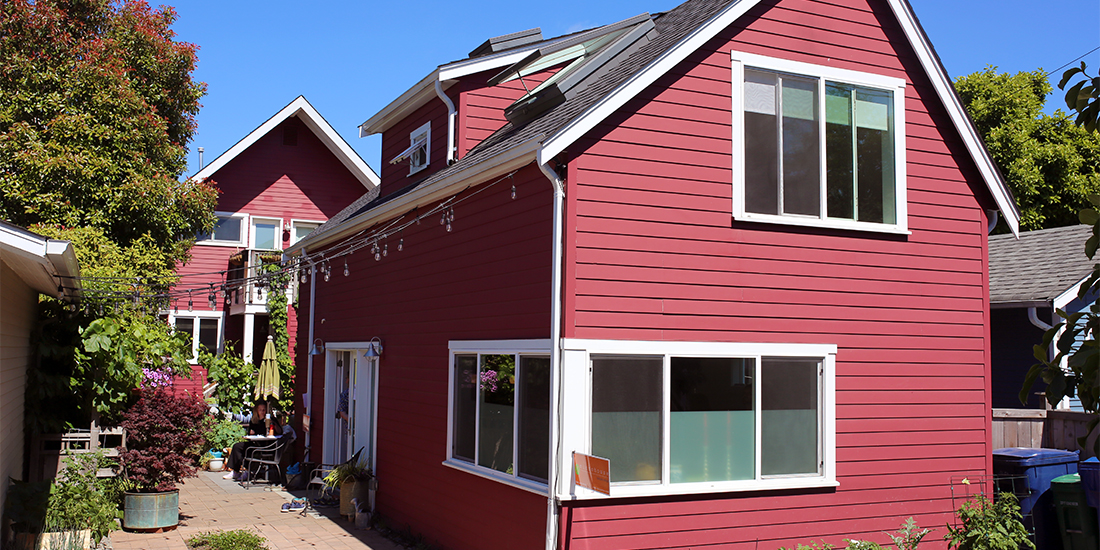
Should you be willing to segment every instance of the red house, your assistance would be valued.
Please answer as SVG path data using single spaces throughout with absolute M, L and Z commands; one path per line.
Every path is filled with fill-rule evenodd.
M 361 134 L 383 134 L 380 196 L 365 196 L 291 249 L 308 281 L 299 303 L 310 327 L 299 334 L 299 391 L 310 394 L 312 455 L 331 463 L 362 447 L 380 479 L 377 508 L 390 525 L 405 525 L 443 548 L 546 548 L 593 549 L 718 547 L 768 550 L 816 540 L 868 539 L 880 542 L 910 515 L 922 526 L 940 527 L 953 518 L 952 480 L 991 475 L 987 235 L 998 212 L 1015 232 L 1019 213 L 909 6 L 904 0 L 691 0 L 671 10 L 553 39 L 534 30 L 491 39 L 461 61 L 442 65 L 362 125 Z M 577 485 L 574 452 L 609 459 L 609 495 Z M 923 545 L 943 548 L 934 535 Z
M 377 188 L 378 176 L 301 95 L 191 178 L 195 180 L 212 179 L 220 191 L 217 209 L 218 223 L 212 234 L 201 236 L 191 251 L 191 260 L 176 269 L 180 277 L 175 299 L 168 312 L 169 322 L 179 330 L 192 334 L 196 362 L 200 344 L 213 352 L 232 344 L 245 360 L 259 363 L 269 330 L 266 289 L 251 283 L 263 255 L 277 255 L 365 193 Z M 176 381 L 177 389 L 196 385 L 201 392 L 206 370 L 197 365 L 191 380 Z M 288 327 L 291 342 L 295 339 L 297 321 L 294 307 L 290 309 Z

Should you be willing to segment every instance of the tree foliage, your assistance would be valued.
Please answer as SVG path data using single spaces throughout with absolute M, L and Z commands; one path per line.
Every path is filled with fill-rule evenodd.
M 1085 62 L 1081 62 L 1080 66 L 1069 69 L 1063 73 L 1063 76 L 1057 88 L 1064 90 L 1066 85 L 1079 74 L 1083 79 L 1071 86 L 1064 97 L 1067 107 L 1078 114 L 1074 124 L 1084 127 L 1088 132 L 1096 132 L 1100 126 L 1100 76 L 1090 78 L 1086 71 L 1087 67 Z
M 1076 126 L 1068 115 L 1059 110 L 1049 116 L 1042 112 L 1046 96 L 1053 91 L 1045 75 L 1041 70 L 1011 74 L 997 72 L 994 66 L 956 79 L 955 87 L 991 155 L 1014 194 L 1021 211 L 1021 230 L 1033 230 L 1077 224 L 1077 210 L 1087 207 L 1089 193 L 1100 193 L 1100 137 Z
M 167 270 L 186 255 L 192 236 L 212 226 L 217 193 L 211 184 L 177 181 L 186 167 L 186 146 L 195 131 L 195 118 L 205 86 L 190 79 L 196 60 L 194 45 L 175 41 L 170 27 L 176 16 L 170 8 L 151 9 L 145 2 L 130 0 L 11 0 L 3 2 L 0 20 L 0 132 L 0 217 L 27 227 L 95 228 L 121 249 L 138 246 Z

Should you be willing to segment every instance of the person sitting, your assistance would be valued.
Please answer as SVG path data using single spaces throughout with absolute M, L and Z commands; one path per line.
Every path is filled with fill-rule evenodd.
M 252 441 L 241 441 L 232 446 L 228 462 L 229 472 L 222 478 L 243 481 L 246 474 L 242 470 L 245 451 L 255 443 Z M 255 403 L 251 415 L 237 418 L 247 425 L 248 435 L 267 435 L 266 425 L 267 411 L 267 404 L 263 400 Z M 271 423 L 276 433 L 282 433 L 282 429 L 276 418 L 272 418 Z

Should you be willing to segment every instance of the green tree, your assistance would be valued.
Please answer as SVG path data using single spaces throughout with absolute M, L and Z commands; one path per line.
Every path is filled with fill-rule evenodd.
M 1060 110 L 1049 116 L 1042 112 L 1046 97 L 1053 90 L 1043 71 L 1022 72 L 1012 75 L 997 72 L 995 67 L 989 67 L 982 71 L 956 78 L 955 87 L 991 155 L 1014 194 L 1021 211 L 1021 228 L 1026 231 L 1077 224 L 1077 210 L 1087 207 L 1089 193 L 1100 193 L 1100 137 L 1075 125 L 1070 117 Z
M 170 26 L 176 17 L 171 8 L 151 9 L 145 2 L 130 0 L 8 0 L 0 4 L 0 160 L 0 217 L 26 227 L 51 228 L 51 236 L 67 237 L 63 228 L 95 228 L 122 250 L 137 247 L 165 273 L 187 254 L 193 235 L 212 227 L 217 192 L 210 183 L 179 182 L 186 165 L 186 147 L 195 130 L 195 117 L 206 86 L 190 79 L 196 60 L 194 45 L 176 41 Z M 102 264 L 94 257 L 91 266 Z
M 1100 129 L 1100 76 L 1090 78 L 1086 71 L 1086 62 L 1081 62 L 1080 66 L 1066 70 L 1058 86 L 1063 91 L 1066 85 L 1078 75 L 1084 78 L 1072 86 L 1066 91 L 1065 100 L 1067 107 L 1078 114 L 1074 124 L 1084 127 L 1088 132 L 1094 132 Z

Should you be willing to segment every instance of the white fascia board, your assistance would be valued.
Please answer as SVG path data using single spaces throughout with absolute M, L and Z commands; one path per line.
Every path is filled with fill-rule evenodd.
M 1061 294 L 1055 297 L 1052 301 L 1052 305 L 1055 310 L 1064 308 L 1064 307 L 1077 298 L 1080 288 L 1091 275 L 1091 273 L 1084 277 Z
M 547 139 L 540 157 L 552 159 L 637 95 L 756 5 L 760 0 L 742 0 L 730 4 L 648 65 Z M 903 0 L 888 0 L 890 5 L 964 142 L 994 199 L 1014 235 L 1019 236 L 1019 213 L 1003 179 L 953 90 L 950 80 L 936 59 L 927 38 L 918 29 L 914 16 Z
M 470 181 L 476 179 L 480 184 L 495 177 L 499 177 L 518 169 L 536 160 L 540 141 L 536 138 L 508 149 L 504 153 L 494 156 L 448 176 L 426 187 L 416 190 L 345 221 L 340 229 L 316 237 L 308 236 L 284 251 L 287 256 L 299 255 L 305 250 L 316 250 L 326 245 L 354 234 L 362 228 L 403 214 L 414 208 L 444 199 L 467 187 L 471 187 Z
M 729 4 L 707 22 L 693 30 L 678 43 L 664 52 L 647 66 L 633 75 L 579 116 L 575 118 L 547 140 L 540 154 L 541 158 L 552 159 L 637 95 L 756 5 L 760 0 L 742 0 Z
M 485 71 L 509 66 L 521 60 L 534 50 L 547 44 L 545 41 L 534 45 L 498 54 L 459 61 L 438 67 L 405 92 L 359 126 L 360 138 L 383 132 L 404 118 L 411 112 L 438 97 L 433 87 L 437 79 L 445 90 L 450 88 L 459 78 Z
M 324 119 L 302 95 L 297 98 L 202 169 L 190 178 L 191 181 L 198 182 L 210 177 L 219 170 L 246 150 L 288 118 L 297 115 L 310 129 L 357 179 L 369 190 L 380 183 L 379 177 Z
M 78 263 L 72 244 L 68 241 L 50 239 L 13 225 L 0 224 L 0 257 L 8 255 L 15 257 L 8 264 L 29 286 L 42 293 L 56 296 L 57 288 L 60 276 L 72 278 L 61 280 L 62 286 L 67 287 L 65 294 L 71 297 L 79 294 L 80 284 L 79 278 L 80 274 Z M 73 287 L 74 291 L 67 288 Z
M 1012 233 L 1019 239 L 1020 215 L 1013 198 L 999 170 L 986 149 L 981 138 L 955 92 L 952 84 L 942 65 L 938 61 L 927 37 L 919 27 L 915 15 L 905 0 L 889 0 L 889 4 L 954 124 L 975 163 Z

